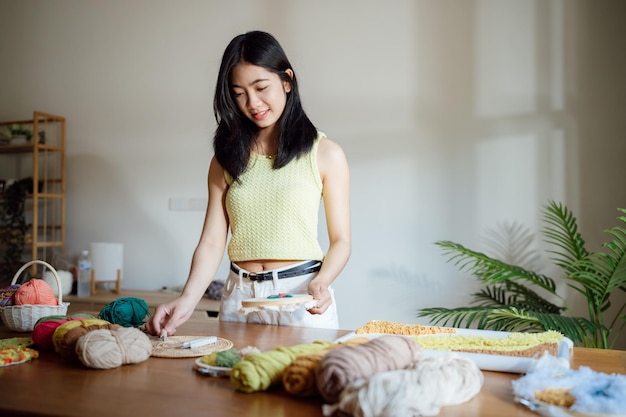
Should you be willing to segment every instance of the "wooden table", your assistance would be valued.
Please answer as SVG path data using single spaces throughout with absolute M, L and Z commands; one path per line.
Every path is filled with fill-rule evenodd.
M 235 391 L 228 379 L 203 376 L 192 369 L 193 359 L 151 358 L 139 364 L 124 366 L 110 370 L 95 370 L 63 362 L 56 352 L 42 352 L 40 358 L 25 364 L 0 368 L 0 416 L 74 416 L 78 417 L 171 416 L 192 417 L 196 416 L 317 417 L 322 416 L 322 401 L 318 399 L 301 399 L 289 395 L 281 388 L 273 388 L 268 391 L 248 394 Z M 235 347 L 256 346 L 264 351 L 279 345 L 288 346 L 320 340 L 334 340 L 349 331 L 225 323 L 214 320 L 192 320 L 179 329 L 177 335 L 214 335 L 234 341 Z M 537 417 L 537 415 L 514 402 L 511 390 L 511 380 L 519 378 L 517 374 L 485 372 L 485 382 L 480 394 L 465 404 L 441 408 L 440 416 L 474 416 L 489 417 L 516 416 Z M 585 364 L 598 371 L 626 374 L 626 351 L 611 351 L 574 348 L 573 368 Z M 0 338 L 25 336 L 30 334 L 10 332 L 5 326 L 0 326 Z

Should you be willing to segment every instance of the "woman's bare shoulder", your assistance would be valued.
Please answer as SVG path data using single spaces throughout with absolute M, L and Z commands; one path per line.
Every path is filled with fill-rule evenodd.
M 345 154 L 342 148 L 339 144 L 325 136 L 323 136 L 319 139 L 318 152 L 318 158 L 329 162 L 345 160 Z

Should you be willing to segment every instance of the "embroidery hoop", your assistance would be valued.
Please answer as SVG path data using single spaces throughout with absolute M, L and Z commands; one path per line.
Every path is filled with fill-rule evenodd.
M 248 314 L 254 312 L 263 310 L 286 311 L 294 311 L 302 307 L 308 310 L 317 306 L 317 300 L 314 300 L 310 294 L 290 294 L 290 296 L 274 298 L 263 297 L 244 299 L 242 302 L 242 306 L 238 313 L 243 314 Z

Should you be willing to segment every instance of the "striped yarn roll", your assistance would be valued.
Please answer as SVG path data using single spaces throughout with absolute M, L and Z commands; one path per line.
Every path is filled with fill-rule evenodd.
M 324 356 L 331 350 L 347 346 L 364 343 L 371 340 L 365 337 L 350 339 L 344 342 L 331 346 L 327 349 L 298 357 L 290 364 L 286 368 L 283 374 L 283 385 L 286 391 L 294 395 L 305 397 L 314 396 L 320 394 L 317 388 L 316 371 L 318 366 Z
M 233 366 L 230 377 L 230 381 L 237 390 L 244 392 L 253 392 L 266 390 L 273 385 L 281 383 L 284 369 L 297 357 L 325 349 L 334 344 L 334 342 L 328 341 L 318 341 L 308 344 L 302 344 L 289 347 L 280 346 L 268 351 L 256 354 L 250 354 Z
M 358 345 L 345 347 L 333 350 L 323 357 L 316 371 L 317 386 L 323 399 L 328 403 L 333 404 L 337 402 L 343 389 L 357 380 L 363 378 L 369 378 L 379 372 L 404 369 L 413 366 L 421 356 L 419 347 L 413 339 L 404 336 L 386 335 Z

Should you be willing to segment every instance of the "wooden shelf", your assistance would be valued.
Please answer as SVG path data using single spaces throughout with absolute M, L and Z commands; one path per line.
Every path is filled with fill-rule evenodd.
M 60 146 L 40 144 L 21 144 L 17 145 L 7 144 L 0 144 L 0 154 L 31 153 L 37 151 L 42 151 L 61 152 L 65 150 Z
M 0 144 L 1 163 L 15 167 L 3 171 L 3 175 L 18 180 L 22 177 L 32 177 L 33 182 L 32 193 L 27 196 L 27 202 L 24 212 L 32 240 L 26 244 L 24 255 L 28 252 L 26 260 L 37 259 L 43 260 L 54 265 L 52 249 L 63 248 L 65 243 L 66 185 L 66 121 L 64 117 L 41 112 L 33 112 L 33 119 L 0 122 L 0 128 L 17 125 L 30 129 L 34 133 L 29 143 L 21 144 Z M 44 143 L 39 143 L 40 133 Z M 28 170 L 28 175 L 23 175 Z

